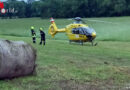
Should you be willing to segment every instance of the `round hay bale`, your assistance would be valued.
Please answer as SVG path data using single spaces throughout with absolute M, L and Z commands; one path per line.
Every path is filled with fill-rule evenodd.
M 11 78 L 23 76 L 33 74 L 33 73 L 35 69 L 36 52 L 36 50 L 30 45 L 22 41 L 14 41 L 4 40 L 0 40 L 0 79 L 11 79 Z

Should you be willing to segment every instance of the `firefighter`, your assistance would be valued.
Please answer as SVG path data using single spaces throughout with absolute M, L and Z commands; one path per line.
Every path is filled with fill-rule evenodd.
M 31 26 L 31 31 L 33 43 L 36 43 L 36 34 L 34 30 L 34 28 L 35 27 Z
M 45 43 L 45 34 L 43 30 L 43 28 L 41 28 L 39 29 L 41 38 L 40 45 L 43 45 L 41 44 L 45 45 L 46 41 Z

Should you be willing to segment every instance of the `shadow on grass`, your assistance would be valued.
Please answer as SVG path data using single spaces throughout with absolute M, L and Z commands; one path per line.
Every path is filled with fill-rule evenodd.
M 82 46 L 84 46 L 95 47 L 95 45 L 93 45 L 89 42 L 85 43 L 83 43 L 83 45 L 79 43 L 73 42 L 74 43 L 69 43 L 69 45 Z M 95 44 L 97 43 L 93 43 Z M 96 46 L 97 46 L 98 45 L 96 45 Z

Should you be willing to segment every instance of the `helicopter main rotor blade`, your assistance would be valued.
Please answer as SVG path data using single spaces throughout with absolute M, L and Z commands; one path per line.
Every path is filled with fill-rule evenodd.
M 74 18 L 68 18 L 68 20 L 74 20 Z
M 67 20 L 76 20 L 74 18 L 70 18 Z M 81 20 L 85 25 L 86 23 L 82 18 Z
M 81 21 L 85 24 L 87 23 L 85 21 L 95 22 L 104 23 L 114 24 L 117 25 L 119 23 L 115 23 L 107 21 L 97 20 L 93 20 L 95 19 L 90 20 L 86 19 L 88 20 L 82 18 Z M 74 20 L 74 18 L 70 18 L 67 20 Z
M 107 21 L 97 20 L 88 20 L 87 21 L 95 22 L 106 23 L 113 24 L 117 24 L 119 23 L 115 23 Z

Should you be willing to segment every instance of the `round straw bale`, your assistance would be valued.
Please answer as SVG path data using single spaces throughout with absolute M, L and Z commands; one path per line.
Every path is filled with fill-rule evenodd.
M 23 76 L 33 74 L 33 73 L 35 69 L 36 52 L 36 50 L 30 45 L 22 41 L 14 41 L 4 40 L 0 40 L 0 79 L 11 79 L 11 78 Z

